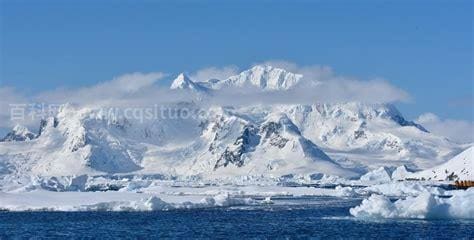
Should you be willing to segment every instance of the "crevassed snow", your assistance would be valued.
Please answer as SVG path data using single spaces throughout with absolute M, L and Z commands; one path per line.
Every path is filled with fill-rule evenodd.
M 441 198 L 431 193 L 425 192 L 415 197 L 409 197 L 392 202 L 387 196 L 373 194 L 367 199 L 366 199 L 358 206 L 350 209 L 350 213 L 354 216 L 360 218 L 405 218 L 428 219 L 459 218 L 470 219 L 474 219 L 474 205 L 471 203 L 474 202 L 474 190 L 472 188 L 468 190 L 452 191 L 452 197 L 448 198 Z

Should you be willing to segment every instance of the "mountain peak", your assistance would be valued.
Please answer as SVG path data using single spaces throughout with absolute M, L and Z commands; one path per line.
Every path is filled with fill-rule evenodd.
M 173 81 L 170 87 L 170 89 L 176 90 L 177 89 L 189 89 L 193 91 L 202 92 L 207 92 L 208 89 L 204 86 L 203 86 L 199 83 L 197 83 L 193 81 L 184 73 L 180 73 Z
M 179 89 L 190 88 L 188 87 L 194 84 L 194 82 L 184 73 L 180 73 L 173 81 L 170 88 L 173 89 Z
M 35 139 L 36 135 L 29 131 L 25 126 L 19 125 L 17 124 L 12 130 L 12 131 L 7 134 L 4 138 L 0 140 L 0 142 L 17 141 L 23 141 Z
M 269 65 L 256 65 L 249 69 L 240 73 L 240 74 L 230 77 L 222 81 L 217 82 L 217 84 L 213 87 L 217 88 L 230 87 L 257 87 L 264 90 L 287 90 L 293 87 L 299 83 L 303 76 L 303 75 L 290 72 L 283 69 L 274 67 Z

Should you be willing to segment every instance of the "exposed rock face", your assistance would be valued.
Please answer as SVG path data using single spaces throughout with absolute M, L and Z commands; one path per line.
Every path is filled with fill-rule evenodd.
M 36 136 L 36 135 L 28 130 L 26 127 L 20 125 L 16 125 L 12 130 L 12 131 L 7 134 L 4 138 L 0 140 L 0 142 L 23 141 L 31 140 L 37 137 Z
M 242 133 L 236 140 L 232 146 L 226 148 L 224 152 L 220 157 L 216 163 L 214 169 L 221 167 L 225 167 L 229 164 L 233 164 L 239 167 L 244 166 L 244 160 L 242 156 L 244 154 L 253 151 L 260 142 L 260 138 L 261 138 L 258 134 L 258 129 L 251 125 L 246 127 L 245 127 Z

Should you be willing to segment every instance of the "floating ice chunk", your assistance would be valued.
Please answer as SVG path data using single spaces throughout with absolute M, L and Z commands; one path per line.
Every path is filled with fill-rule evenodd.
M 179 202 L 166 202 L 156 196 L 151 197 L 137 201 L 119 201 L 103 202 L 91 205 L 82 206 L 76 209 L 81 211 L 164 211 L 174 209 L 187 209 L 200 208 L 223 207 L 246 205 L 255 204 L 255 201 L 249 198 L 243 198 L 233 197 L 228 194 L 219 194 L 219 195 L 204 198 L 200 201 L 196 202 L 189 201 Z
M 452 191 L 453 195 L 451 198 L 440 198 L 430 193 L 425 192 L 416 197 L 410 197 L 392 202 L 387 197 L 380 195 L 373 195 L 363 201 L 360 205 L 350 209 L 351 216 L 352 215 L 359 218 L 407 218 L 430 219 L 460 218 L 465 219 L 474 219 L 474 205 L 471 204 L 474 202 L 474 189 L 470 189 L 465 191 Z
M 339 185 L 335 187 L 336 193 L 335 195 L 339 196 L 344 197 L 356 196 L 357 194 L 353 188 L 351 187 L 343 187 Z
M 151 181 L 147 181 L 136 180 L 132 181 L 129 181 L 125 187 L 120 189 L 120 191 L 137 191 L 141 189 L 146 188 L 150 186 L 152 182 Z
M 386 168 L 382 167 L 379 168 L 369 172 L 364 175 L 360 177 L 360 179 L 362 182 L 381 183 L 390 182 L 391 180 L 390 174 L 389 173 Z
M 102 202 L 94 204 L 89 205 L 85 205 L 74 207 L 73 206 L 71 210 L 80 211 L 133 211 L 144 210 L 142 209 L 138 209 L 137 204 L 134 203 L 136 202 L 120 201 L 112 201 L 110 202 Z M 57 210 L 59 209 L 53 208 L 49 210 Z
M 391 177 L 394 180 L 403 180 L 405 179 L 411 174 L 404 165 L 397 167 L 392 174 Z
M 152 196 L 144 202 L 144 207 L 145 205 L 146 210 L 150 210 L 154 211 L 159 210 L 166 210 L 172 208 L 172 205 L 155 196 Z
M 263 199 L 261 203 L 264 204 L 274 204 L 274 202 L 272 201 L 270 196 L 266 197 L 264 200 Z
M 245 205 L 254 204 L 255 202 L 253 199 L 249 198 L 245 198 L 231 197 L 228 193 L 224 193 L 211 197 L 207 197 L 201 200 L 200 204 L 201 203 L 208 207 L 216 207 L 214 206 L 223 207 L 232 206 Z
M 317 181 L 317 183 L 322 184 L 348 184 L 351 182 L 347 179 L 332 175 L 325 175 L 327 174 L 323 175 L 321 179 Z

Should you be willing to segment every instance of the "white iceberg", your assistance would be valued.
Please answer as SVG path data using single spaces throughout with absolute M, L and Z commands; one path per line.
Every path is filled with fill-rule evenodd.
M 474 189 L 470 189 L 465 191 L 452 191 L 453 196 L 450 198 L 441 198 L 430 193 L 425 192 L 416 197 L 409 197 L 392 202 L 387 196 L 373 194 L 367 199 L 366 199 L 358 206 L 350 209 L 350 214 L 358 218 L 393 218 L 426 219 L 447 219 L 451 218 L 468 219 L 474 219 L 474 205 L 471 203 L 474 202 Z
M 393 171 L 393 172 L 391 176 L 392 180 L 403 180 L 407 178 L 411 173 L 412 172 L 408 171 L 405 165 L 403 165 L 398 167 Z
M 392 180 L 390 174 L 386 168 L 384 167 L 380 167 L 380 168 L 373 170 L 367 173 L 360 177 L 360 181 L 362 182 L 369 183 L 382 183 L 389 182 Z

